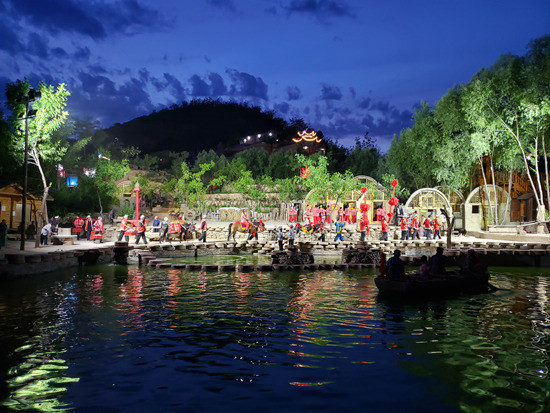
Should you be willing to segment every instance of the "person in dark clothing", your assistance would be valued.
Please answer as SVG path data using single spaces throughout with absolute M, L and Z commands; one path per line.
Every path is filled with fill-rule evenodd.
M 444 250 L 441 246 L 436 249 L 436 254 L 431 257 L 428 263 L 430 270 L 431 274 L 436 275 L 446 275 L 446 270 L 445 266 L 446 264 L 446 258 L 443 254 Z
M 392 257 L 387 261 L 386 265 L 387 277 L 394 279 L 401 279 L 405 277 L 404 262 L 400 259 L 401 251 L 397 249 L 394 252 Z

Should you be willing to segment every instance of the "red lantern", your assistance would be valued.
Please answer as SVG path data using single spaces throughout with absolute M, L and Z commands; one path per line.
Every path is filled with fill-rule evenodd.
M 399 200 L 397 197 L 394 196 L 388 201 L 389 205 L 394 206 L 398 204 Z
M 391 186 L 395 188 L 398 184 L 398 181 L 397 180 L 393 180 L 391 183 Z
M 369 188 L 363 187 L 362 188 L 362 193 L 366 193 L 368 189 Z
M 389 218 L 390 221 L 391 219 L 394 215 L 394 213 L 390 212 L 388 212 L 387 215 Z

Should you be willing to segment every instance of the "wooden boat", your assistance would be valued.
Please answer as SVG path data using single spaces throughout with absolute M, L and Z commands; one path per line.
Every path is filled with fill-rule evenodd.
M 457 271 L 427 279 L 425 279 L 418 274 L 408 274 L 402 279 L 392 279 L 380 276 L 375 279 L 375 283 L 380 293 L 387 294 L 415 297 L 422 297 L 431 296 L 433 297 L 453 295 L 463 293 L 474 293 L 487 292 L 495 288 L 488 281 L 490 276 L 488 273 L 484 274 L 478 274 L 459 272 Z

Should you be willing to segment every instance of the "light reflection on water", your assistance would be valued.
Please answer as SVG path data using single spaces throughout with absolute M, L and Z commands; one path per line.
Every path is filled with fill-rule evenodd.
M 496 269 L 493 283 L 503 288 L 495 293 L 422 303 L 380 299 L 373 282 L 374 273 L 329 271 L 275 273 L 206 273 L 144 267 L 97 266 L 5 283 L 0 294 L 0 316 L 3 386 L 0 394 L 3 406 L 15 410 L 53 410 L 180 411 L 200 408 L 207 411 L 307 410 L 364 409 L 372 411 L 548 411 L 550 398 L 549 357 L 548 275 L 535 270 L 530 273 Z

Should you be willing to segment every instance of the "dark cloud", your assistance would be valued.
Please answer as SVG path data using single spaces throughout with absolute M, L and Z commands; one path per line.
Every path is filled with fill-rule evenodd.
M 135 0 L 124 0 L 114 1 L 100 0 L 92 2 L 83 2 L 75 0 L 27 0 L 23 1 L 15 0 L 6 0 L 6 15 L 13 16 L 14 20 L 26 25 L 44 30 L 53 36 L 63 33 L 75 33 L 87 36 L 96 40 L 101 40 L 113 33 L 126 33 L 131 31 L 156 30 L 163 27 L 166 23 L 155 10 L 143 7 Z
M 11 54 L 15 54 L 21 52 L 24 48 L 24 47 L 15 31 L 15 27 L 8 27 L 3 20 L 0 19 L 0 50 L 4 50 Z
M 274 109 L 284 115 L 287 115 L 290 109 L 290 105 L 286 102 L 282 102 L 284 103 L 276 104 L 274 105 Z
M 293 101 L 294 100 L 299 100 L 302 96 L 301 90 L 296 86 L 288 86 L 286 90 L 287 96 L 287 100 Z
M 189 80 L 191 87 L 191 96 L 210 97 L 218 97 L 227 95 L 227 88 L 222 77 L 216 73 L 210 73 L 208 76 L 209 83 L 201 78 L 199 75 L 193 75 Z
M 282 5 L 283 9 L 290 13 L 299 13 L 312 14 L 321 17 L 327 16 L 344 17 L 348 17 L 352 16 L 350 9 L 342 0 L 337 1 L 329 0 L 293 0 Z
M 48 45 L 46 41 L 40 35 L 34 32 L 29 35 L 29 38 L 26 50 L 29 53 L 41 59 L 45 59 L 48 57 L 49 51 Z
M 11 6 L 10 8 L 16 18 L 25 20 L 36 27 L 42 28 L 53 34 L 57 34 L 61 32 L 73 32 L 83 34 L 99 40 L 107 35 L 104 27 L 100 21 L 94 16 L 92 3 L 79 4 L 74 1 L 68 0 L 51 0 L 47 1 L 37 0 L 28 0 L 24 1 L 14 0 L 6 0 Z
M 51 51 L 52 56 L 58 59 L 65 59 L 69 57 L 69 55 L 63 48 L 55 47 L 57 48 L 53 48 Z
M 118 122 L 124 122 L 151 112 L 157 108 L 151 103 L 150 98 L 146 90 L 146 84 L 139 78 L 132 77 L 119 86 L 106 76 L 99 75 L 95 76 L 87 73 L 81 73 L 78 78 L 67 82 L 71 95 L 69 102 L 69 112 L 79 117 L 84 117 L 92 114 L 106 127 Z
M 267 91 L 268 87 L 260 77 L 255 77 L 247 73 L 236 71 L 238 70 L 227 70 L 227 72 L 231 78 L 232 83 L 229 89 L 229 94 L 234 97 L 251 98 L 257 98 L 265 100 L 268 100 Z
M 342 93 L 338 87 L 322 83 L 321 86 L 321 99 L 324 100 L 340 100 L 342 97 Z
M 164 73 L 163 76 L 165 82 L 166 88 L 171 95 L 178 100 L 183 100 L 186 94 L 184 88 L 179 80 L 172 75 L 168 73 Z
M 232 0 L 208 0 L 208 3 L 217 8 L 234 12 L 235 10 L 236 12 L 236 8 Z
M 363 109 L 368 109 L 371 103 L 371 99 L 367 97 L 368 98 L 363 98 L 359 103 L 359 107 Z
M 215 73 L 210 73 L 208 77 L 210 81 L 211 91 L 213 96 L 222 96 L 227 94 L 227 88 L 222 77 L 219 74 Z
M 189 81 L 191 85 L 191 95 L 194 96 L 199 96 L 203 97 L 206 96 L 210 96 L 211 91 L 209 85 L 202 79 L 198 75 L 194 74 L 189 80 Z
M 90 49 L 87 47 L 77 47 L 77 48 L 73 55 L 74 58 L 81 61 L 87 61 L 90 59 L 91 53 Z

